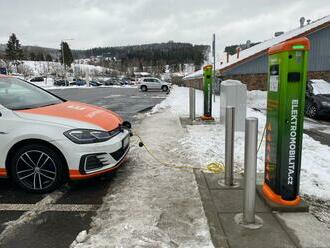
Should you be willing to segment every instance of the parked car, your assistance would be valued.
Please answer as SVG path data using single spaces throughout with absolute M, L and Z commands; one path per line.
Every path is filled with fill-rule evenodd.
M 105 85 L 115 85 L 119 86 L 123 85 L 123 82 L 120 80 L 116 78 L 111 78 L 107 80 L 106 80 L 104 84 Z
M 114 85 L 113 82 L 113 80 L 111 79 L 107 79 L 109 80 L 105 80 L 103 84 L 107 86 Z
M 77 79 L 75 82 L 75 85 L 79 86 L 83 86 L 86 85 L 86 81 L 81 79 Z
M 104 85 L 103 84 L 97 81 L 93 80 L 89 82 L 89 85 L 96 87 L 100 86 Z
M 67 80 L 59 79 L 61 80 L 55 80 L 54 85 L 55 86 L 66 86 L 70 85 L 70 82 Z
M 144 77 L 146 78 L 141 78 L 140 90 L 146 92 L 144 91 L 153 90 L 161 90 L 165 92 L 167 92 L 169 89 L 171 85 L 171 84 L 161 80 L 157 78 L 149 77 Z
M 52 191 L 68 180 L 85 179 L 114 171 L 121 165 L 128 152 L 130 143 L 130 124 L 126 122 L 118 115 L 106 109 L 78 102 L 67 101 L 32 84 L 23 80 L 7 76 L 0 76 L 0 177 L 8 177 L 22 188 L 30 192 L 43 193 Z
M 330 117 L 330 83 L 322 79 L 312 79 L 307 82 L 306 93 L 306 97 L 305 112 L 306 116 L 310 117 L 311 118 Z
M 44 78 L 42 77 L 34 77 L 29 80 L 31 82 L 44 82 Z

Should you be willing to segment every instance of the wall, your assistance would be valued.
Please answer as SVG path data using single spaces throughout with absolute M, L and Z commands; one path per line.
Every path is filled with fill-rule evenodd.
M 263 73 L 265 74 L 244 74 L 225 76 L 224 79 L 233 79 L 241 81 L 243 83 L 247 84 L 247 89 L 250 90 L 267 90 L 267 74 Z M 321 71 L 317 72 L 313 71 L 308 72 L 308 79 L 323 79 L 329 82 L 330 84 L 330 70 L 328 71 Z M 198 89 L 202 89 L 203 85 L 202 79 L 200 77 L 199 79 L 185 80 L 183 84 L 187 87 L 192 87 Z

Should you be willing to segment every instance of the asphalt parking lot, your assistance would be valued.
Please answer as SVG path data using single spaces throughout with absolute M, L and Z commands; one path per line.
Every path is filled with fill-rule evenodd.
M 102 203 L 102 198 L 111 188 L 116 182 L 115 175 L 109 175 L 85 181 L 70 183 L 64 186 L 58 191 L 45 195 L 30 194 L 26 193 L 15 186 L 8 179 L 0 179 L 0 247 L 36 247 L 68 247 L 80 231 L 88 229 L 92 218 L 96 211 Z M 70 100 L 83 102 L 103 107 L 114 111 L 121 115 L 124 119 L 132 122 L 133 126 L 136 121 L 135 115 L 139 113 L 150 109 L 161 101 L 166 97 L 166 93 L 160 92 L 149 92 L 145 93 L 139 92 L 137 88 L 108 88 L 79 89 L 75 88 L 50 90 L 51 92 L 63 98 Z

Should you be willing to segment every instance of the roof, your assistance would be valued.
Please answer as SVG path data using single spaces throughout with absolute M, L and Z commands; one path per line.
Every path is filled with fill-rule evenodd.
M 246 49 L 240 52 L 240 56 L 237 60 L 237 55 L 230 56 L 229 63 L 225 63 L 219 66 L 216 66 L 216 70 L 220 70 L 220 72 L 226 71 L 234 67 L 249 61 L 266 53 L 270 47 L 291 39 L 311 34 L 320 30 L 330 25 L 330 15 L 329 15 L 308 24 L 302 27 L 297 28 L 287 32 L 279 36 L 265 41 L 248 49 Z M 197 78 L 201 78 L 203 74 L 202 70 L 200 70 L 195 72 L 184 77 L 184 80 Z

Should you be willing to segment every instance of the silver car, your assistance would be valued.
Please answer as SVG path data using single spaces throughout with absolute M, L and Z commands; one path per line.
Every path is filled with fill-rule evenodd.
M 140 90 L 146 92 L 144 91 L 153 90 L 161 90 L 165 92 L 169 91 L 171 84 L 161 80 L 157 78 L 150 77 L 146 77 L 142 79 L 141 80 Z

